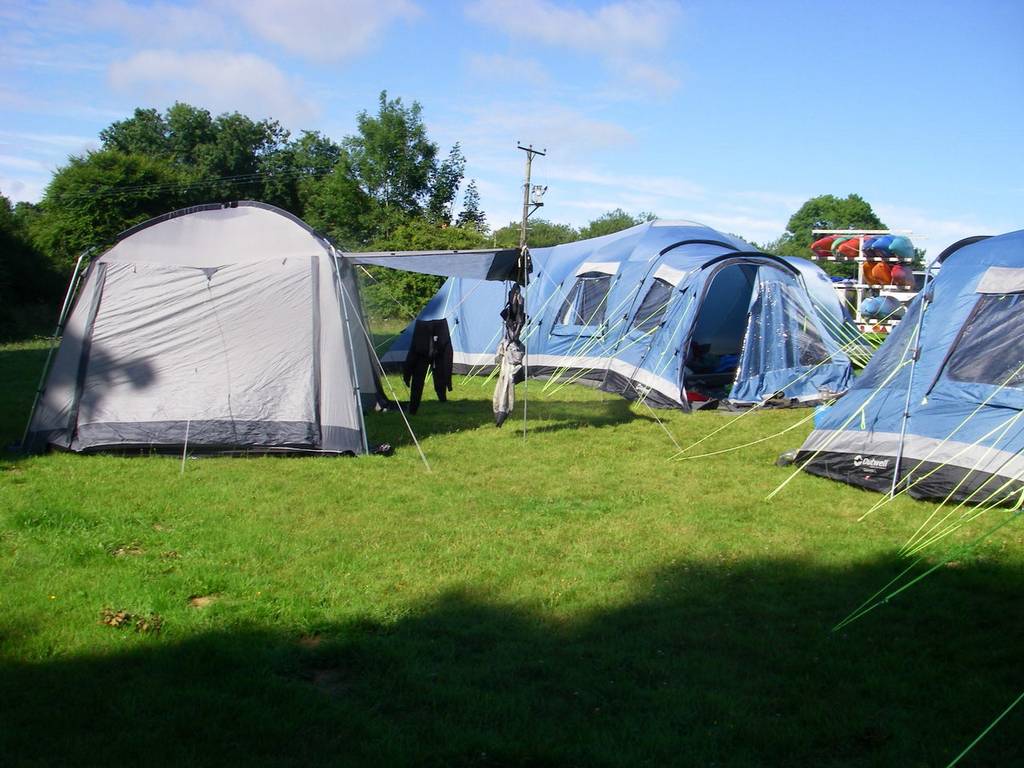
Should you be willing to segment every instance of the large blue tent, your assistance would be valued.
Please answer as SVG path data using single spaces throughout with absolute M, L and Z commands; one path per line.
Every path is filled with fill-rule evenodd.
M 815 428 L 796 457 L 808 472 L 876 490 L 889 491 L 898 472 L 897 487 L 918 498 L 950 499 L 978 504 L 1004 502 L 1020 493 L 1024 478 L 1024 247 L 1024 230 L 998 236 L 971 238 L 951 246 L 938 259 L 942 266 L 936 278 L 911 304 L 905 317 L 843 399 L 816 414 Z
M 814 403 L 846 391 L 851 377 L 850 360 L 832 333 L 845 322 L 838 299 L 812 266 L 757 252 L 742 240 L 695 223 L 655 221 L 602 237 L 531 251 L 533 269 L 525 295 L 530 321 L 521 335 L 528 348 L 528 375 L 585 383 L 657 406 L 688 409 L 717 401 L 745 407 L 771 400 L 780 404 Z M 445 283 L 416 319 L 449 321 L 456 373 L 487 373 L 492 369 L 503 329 L 498 313 L 505 302 L 505 287 L 500 283 L 454 277 Z M 412 323 L 383 356 L 385 365 L 396 366 L 406 357 L 412 334 Z M 809 275 L 814 277 L 813 294 L 807 284 Z

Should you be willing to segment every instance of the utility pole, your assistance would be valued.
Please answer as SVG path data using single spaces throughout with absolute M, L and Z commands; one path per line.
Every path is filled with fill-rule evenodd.
M 527 240 L 528 217 L 543 205 L 542 198 L 548 187 L 539 185 L 531 187 L 532 160 L 534 156 L 546 156 L 546 150 L 535 150 L 532 144 L 524 146 L 518 141 L 516 147 L 526 153 L 525 178 L 523 188 L 523 205 L 520 235 L 520 271 L 524 286 L 523 291 L 524 311 L 528 309 L 526 298 L 529 285 L 529 275 L 530 267 Z M 526 439 L 527 431 L 527 417 L 529 316 L 526 312 L 524 327 L 527 331 L 523 341 L 523 367 L 524 375 L 523 408 L 523 438 Z
M 520 250 L 527 246 L 527 235 L 528 219 L 538 208 L 544 206 L 541 200 L 548 187 L 538 185 L 531 188 L 532 161 L 534 156 L 546 156 L 546 150 L 535 150 L 532 145 L 524 146 L 518 141 L 516 147 L 526 153 L 525 181 L 523 187 L 523 204 L 520 237 Z

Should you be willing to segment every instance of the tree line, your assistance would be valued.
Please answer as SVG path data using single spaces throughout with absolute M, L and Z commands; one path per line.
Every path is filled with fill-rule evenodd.
M 315 130 L 294 136 L 273 119 L 255 120 L 238 112 L 218 114 L 179 101 L 164 111 L 140 108 L 99 132 L 100 148 L 71 157 L 54 174 L 38 204 L 12 203 L 0 193 L 0 337 L 14 338 L 38 331 L 52 319 L 77 256 L 91 247 L 101 249 L 125 229 L 169 211 L 198 204 L 250 199 L 273 204 L 298 216 L 346 250 L 457 249 L 518 246 L 519 223 L 491 229 L 485 217 L 475 179 L 465 180 L 467 160 L 458 142 L 445 152 L 428 134 L 419 103 L 408 104 L 381 91 L 375 113 L 363 111 L 357 117 L 355 134 L 337 141 Z M 785 234 L 766 248 L 784 255 L 806 255 L 811 226 L 854 226 L 883 228 L 869 204 L 853 194 L 845 200 L 826 196 L 809 200 L 791 220 Z M 437 291 L 439 278 L 380 269 L 365 271 L 365 298 L 371 314 L 407 318 Z M 631 214 L 617 208 L 578 228 L 541 219 L 531 219 L 529 243 L 541 247 L 612 233 L 655 217 L 649 213 Z

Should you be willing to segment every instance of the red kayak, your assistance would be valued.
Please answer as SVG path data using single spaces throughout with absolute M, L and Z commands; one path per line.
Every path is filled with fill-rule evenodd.
M 905 266 L 896 263 L 891 270 L 891 284 L 907 288 L 914 288 L 914 278 L 912 270 Z
M 818 256 L 824 258 L 831 255 L 831 246 L 833 242 L 838 236 L 836 235 L 828 235 L 815 241 L 810 245 L 810 249 Z
M 856 258 L 860 253 L 860 247 L 861 237 L 852 237 L 840 245 L 837 250 L 838 255 L 847 258 Z

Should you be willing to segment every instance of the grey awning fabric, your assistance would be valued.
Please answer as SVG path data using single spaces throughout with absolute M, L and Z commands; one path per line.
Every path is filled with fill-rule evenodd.
M 468 278 L 498 281 L 516 280 L 519 249 L 503 249 L 436 251 L 409 251 L 346 253 L 344 258 L 355 264 L 378 266 L 407 271 L 449 277 Z
M 976 293 L 987 294 L 1004 294 L 1024 292 L 1024 269 L 1003 267 L 989 267 L 983 275 L 976 289 Z

